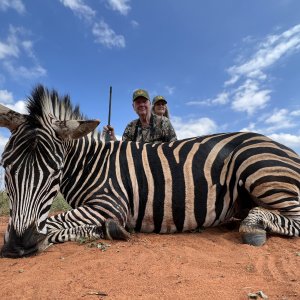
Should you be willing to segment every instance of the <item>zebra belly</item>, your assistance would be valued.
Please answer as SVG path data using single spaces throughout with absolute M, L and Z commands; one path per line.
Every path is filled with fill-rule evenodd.
M 194 188 L 194 181 L 186 175 L 184 194 L 179 196 L 170 189 L 166 189 L 163 200 L 154 198 L 153 194 L 149 193 L 147 199 L 143 199 L 143 201 L 139 201 L 138 197 L 134 198 L 134 214 L 127 217 L 127 226 L 138 231 L 148 233 L 154 232 L 159 233 L 173 233 L 178 232 L 191 231 L 201 227 L 210 227 L 219 225 L 232 217 L 233 213 L 233 205 L 228 194 L 220 194 L 221 189 L 214 185 L 210 185 L 207 190 L 208 193 L 196 194 Z M 195 183 L 200 186 L 200 183 Z
M 205 212 L 201 211 L 201 212 L 197 214 L 195 211 L 194 199 L 193 201 L 186 201 L 185 208 L 184 206 L 183 220 L 179 220 L 182 218 L 182 212 L 180 218 L 176 213 L 176 209 L 174 210 L 171 205 L 164 204 L 163 214 L 160 219 L 156 214 L 159 212 L 153 210 L 153 205 L 146 206 L 145 213 L 140 226 L 137 226 L 137 218 L 132 215 L 131 214 L 127 220 L 127 227 L 134 229 L 140 232 L 151 233 L 151 232 L 164 233 L 171 233 L 189 231 L 194 230 L 200 227 L 206 227 L 215 226 L 223 222 L 225 218 L 216 219 L 215 206 L 215 201 L 209 205 L 208 204 Z M 222 215 L 228 214 L 228 208 L 224 206 Z M 198 219 L 196 215 L 203 215 L 202 220 Z
M 138 228 L 138 231 L 148 233 L 156 232 L 159 233 L 171 233 L 187 231 L 193 230 L 197 228 L 198 226 L 197 222 L 189 221 L 188 225 L 187 225 L 180 230 L 177 227 L 174 222 L 173 218 L 168 217 L 164 217 L 159 231 L 155 230 L 154 219 L 153 221 L 153 216 L 148 216 L 143 219 L 143 220 L 141 228 Z M 137 229 L 135 225 L 136 224 L 136 220 L 130 218 L 127 223 L 127 227 L 131 228 L 132 229 Z

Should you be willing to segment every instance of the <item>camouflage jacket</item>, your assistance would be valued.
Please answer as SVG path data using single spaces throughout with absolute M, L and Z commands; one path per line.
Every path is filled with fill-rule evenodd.
M 134 120 L 127 125 L 123 134 L 122 139 L 124 141 L 150 142 L 158 143 L 163 142 L 169 142 L 177 140 L 176 134 L 174 129 L 169 119 L 165 117 L 160 117 L 152 113 L 150 120 L 149 128 L 142 128 L 141 123 L 139 119 Z

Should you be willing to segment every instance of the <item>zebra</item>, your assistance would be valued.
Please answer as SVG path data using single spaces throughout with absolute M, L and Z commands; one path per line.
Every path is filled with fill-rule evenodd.
M 261 247 L 266 241 L 267 233 L 298 237 L 300 232 L 300 207 L 299 202 L 300 176 L 300 157 L 291 149 L 260 134 L 249 132 L 219 133 L 158 144 L 116 141 L 104 142 L 96 128 L 100 121 L 86 119 L 81 113 L 78 106 L 73 107 L 69 95 L 61 96 L 54 90 L 38 85 L 33 90 L 27 101 L 28 114 L 20 114 L 4 106 L 0 105 L 0 125 L 9 129 L 11 135 L 2 155 L 2 165 L 5 170 L 5 183 L 10 203 L 10 215 L 1 253 L 2 257 L 19 257 L 30 256 L 45 250 L 51 244 L 77 240 L 81 238 L 126 240 L 130 238 L 129 231 L 167 233 L 190 231 L 219 225 L 235 218 L 241 220 L 239 229 L 243 243 Z M 50 206 L 59 191 L 73 209 L 49 217 Z

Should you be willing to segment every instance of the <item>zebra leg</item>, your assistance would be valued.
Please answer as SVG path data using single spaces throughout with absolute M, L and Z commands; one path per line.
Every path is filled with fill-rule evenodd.
M 49 229 L 48 238 L 47 237 L 48 243 L 61 243 L 67 241 L 77 241 L 81 239 L 93 240 L 96 239 L 124 240 L 128 240 L 130 237 L 129 233 L 120 225 L 118 221 L 111 219 L 107 219 L 103 225 L 95 226 L 97 225 L 83 225 L 74 227 L 74 224 L 70 223 L 64 223 L 64 227 L 70 226 L 70 228 L 64 229 Z
M 59 224 L 55 224 L 55 229 L 47 226 L 47 237 L 39 246 L 39 251 L 43 251 L 47 248 L 52 244 L 57 243 L 62 243 L 68 241 L 80 241 L 81 239 L 88 240 L 93 240 L 97 239 L 104 238 L 104 234 L 101 226 L 91 225 L 87 225 L 75 226 L 70 222 L 65 222 L 62 226 L 62 223 L 59 229 L 58 228 Z
M 242 236 L 243 243 L 244 243 L 256 246 L 260 246 L 264 244 L 266 240 L 266 232 L 288 236 L 300 236 L 300 208 L 299 204 L 289 210 L 279 209 L 279 211 L 275 212 L 260 207 L 256 207 L 250 210 L 248 215 L 241 223 L 239 231 L 241 232 Z
M 271 233 L 289 236 L 299 236 L 300 228 L 300 207 L 299 198 L 298 181 L 292 177 L 298 175 L 293 172 L 287 173 L 286 168 L 274 167 L 269 170 L 270 174 L 263 168 L 250 176 L 244 182 L 240 179 L 239 186 L 242 191 L 244 190 L 259 207 L 252 208 L 249 212 L 248 216 L 242 221 L 239 230 L 242 234 L 243 242 L 255 246 L 259 246 L 265 243 L 266 239 L 266 233 Z
M 48 243 L 59 243 L 67 241 L 76 241 L 82 239 L 98 239 L 102 238 L 107 239 L 116 239 L 125 240 L 129 239 L 129 234 L 120 224 L 117 220 L 111 219 L 102 219 L 98 221 L 93 218 L 93 219 L 85 217 L 84 219 L 79 219 L 78 214 L 78 210 L 80 210 L 80 216 L 84 215 L 87 216 L 88 211 L 83 207 L 79 207 L 81 208 L 71 210 L 48 218 L 46 226 L 48 234 Z
M 48 234 L 48 242 L 51 243 L 61 243 L 67 241 L 77 241 L 81 239 L 86 239 L 88 240 L 104 238 L 104 235 L 101 226 L 91 225 L 81 225 L 83 226 L 71 227 L 66 229 L 54 230 L 50 230 Z M 65 226 L 71 225 L 66 223 Z

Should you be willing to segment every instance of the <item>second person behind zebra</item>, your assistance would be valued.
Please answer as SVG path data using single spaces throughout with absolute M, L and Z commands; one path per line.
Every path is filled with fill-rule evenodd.
M 152 101 L 152 107 L 151 112 L 155 114 L 162 117 L 163 116 L 168 118 L 169 120 L 170 118 L 169 113 L 167 105 L 167 100 L 162 96 L 155 96 Z
M 151 107 L 150 98 L 147 90 L 139 89 L 134 91 L 132 99 L 133 103 L 132 103 L 134 111 L 136 112 L 139 118 L 132 121 L 127 125 L 124 131 L 122 138 L 123 141 L 151 142 L 157 143 L 162 142 L 169 142 L 177 140 L 177 137 L 174 129 L 168 118 L 164 116 L 160 117 L 155 114 L 151 113 Z M 114 129 L 112 126 L 104 126 L 104 132 L 109 131 L 111 140 L 116 140 Z

